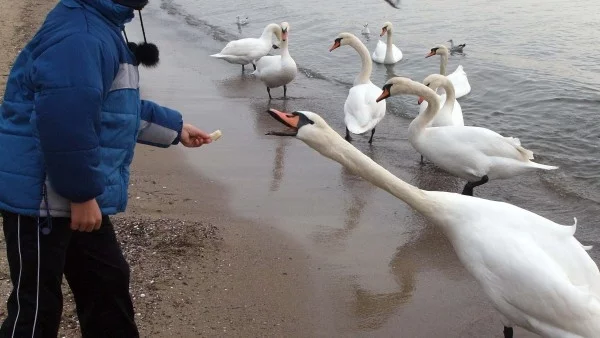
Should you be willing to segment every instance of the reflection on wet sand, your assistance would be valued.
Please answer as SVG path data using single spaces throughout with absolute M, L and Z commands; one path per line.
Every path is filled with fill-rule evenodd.
M 279 137 L 277 143 L 273 165 L 272 173 L 273 179 L 270 185 L 270 192 L 278 191 L 284 172 L 284 168 L 285 152 L 286 148 L 289 144 L 291 138 L 285 137 Z M 275 105 L 282 111 L 288 111 L 288 100 L 284 100 Z
M 370 331 L 380 329 L 392 316 L 397 315 L 403 304 L 409 303 L 417 285 L 418 273 L 425 271 L 434 270 L 441 271 L 451 280 L 464 280 L 468 277 L 459 262 L 450 244 L 442 232 L 432 224 L 428 223 L 423 217 L 416 213 L 411 212 L 409 217 L 402 221 L 410 223 L 412 227 L 416 227 L 417 237 L 402 246 L 398 247 L 389 265 L 398 285 L 396 292 L 375 293 L 363 288 L 359 285 L 352 286 L 354 290 L 352 304 L 353 315 L 358 329 Z M 428 190 L 438 190 L 453 191 L 460 187 L 460 180 L 442 171 L 429 162 L 422 166 L 416 161 L 412 168 L 406 168 L 402 170 L 414 173 L 410 181 L 421 188 Z M 426 287 L 427 283 L 422 281 L 420 287 Z
M 370 199 L 372 194 L 377 188 L 371 184 L 355 174 L 346 167 L 340 166 L 340 177 L 344 189 L 342 196 L 345 206 L 345 216 L 343 228 L 328 228 L 324 231 L 315 233 L 312 237 L 314 241 L 331 246 L 336 242 L 339 244 L 344 243 L 351 235 L 360 223 L 361 217 Z M 376 153 L 373 146 L 369 146 L 369 149 L 363 152 L 377 162 Z

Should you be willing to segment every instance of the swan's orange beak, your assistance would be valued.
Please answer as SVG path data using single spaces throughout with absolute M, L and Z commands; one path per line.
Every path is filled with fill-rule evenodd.
M 334 43 L 330 48 L 329 50 L 330 52 L 338 48 L 339 46 L 340 48 L 340 43 L 337 39 L 335 42 L 334 40 Z
M 387 32 L 387 27 L 383 27 L 381 32 L 380 37 L 386 34 Z
M 385 99 L 389 97 L 390 95 L 389 87 L 385 86 L 383 88 L 383 92 L 381 94 L 376 100 L 376 102 L 380 102 L 380 101 Z
M 430 53 L 429 53 L 424 57 L 426 58 L 436 55 L 435 52 L 436 51 L 430 51 Z
M 298 129 L 299 117 L 299 116 L 279 111 L 275 109 L 272 108 L 267 112 L 277 120 L 287 126 L 296 130 Z
M 424 100 L 424 98 L 420 96 L 418 100 L 418 104 L 420 105 Z

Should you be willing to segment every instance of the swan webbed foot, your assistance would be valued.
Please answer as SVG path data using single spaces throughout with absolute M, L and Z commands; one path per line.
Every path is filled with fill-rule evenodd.
M 284 90 L 284 99 L 286 97 L 287 89 L 286 85 L 283 86 Z
M 467 182 L 463 190 L 462 194 L 465 195 L 473 196 L 473 188 L 484 184 L 488 182 L 489 180 L 488 176 L 484 175 L 479 181 L 473 182 Z
M 513 338 L 513 329 L 512 327 L 508 327 L 504 326 L 504 331 L 503 329 L 504 337 L 505 338 Z
M 375 128 L 373 128 L 371 132 L 371 136 L 368 142 L 370 144 L 372 144 L 373 138 L 375 132 Z
M 346 141 L 350 142 L 352 141 L 352 137 L 350 135 L 348 128 L 346 128 L 346 132 L 345 139 Z
M 269 100 L 273 99 L 272 98 L 271 94 L 270 93 L 270 89 L 271 88 L 267 87 L 267 91 L 269 96 Z

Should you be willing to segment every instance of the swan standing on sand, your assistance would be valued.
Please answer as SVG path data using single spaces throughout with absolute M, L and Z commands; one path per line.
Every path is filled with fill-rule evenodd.
M 449 52 L 446 46 L 442 45 L 438 45 L 437 47 L 431 48 L 430 53 L 424 58 L 428 58 L 434 55 L 440 55 L 440 74 L 447 76 L 454 86 L 456 98 L 459 98 L 467 94 L 471 91 L 471 87 L 468 80 L 467 76 L 464 70 L 462 65 L 459 65 L 455 71 L 451 74 L 447 75 L 446 71 L 448 60 Z M 441 93 L 443 94 L 443 90 Z
M 437 87 L 444 85 L 448 90 L 444 109 L 450 109 L 453 103 L 454 93 L 447 77 L 437 74 L 432 74 L 427 77 L 422 84 L 403 77 L 396 77 L 388 80 L 383 87 L 383 91 L 377 100 L 381 100 L 394 95 L 405 94 L 418 95 L 428 101 L 428 108 L 411 122 L 408 130 L 410 143 L 417 151 L 436 165 L 455 176 L 468 180 L 462 194 L 473 195 L 473 188 L 486 183 L 490 180 L 509 178 L 526 172 L 540 169 L 545 170 L 553 170 L 559 167 L 544 165 L 531 161 L 533 154 L 530 150 L 523 148 L 517 138 L 509 137 L 504 137 L 495 132 L 485 128 L 468 126 L 427 127 L 439 109 L 439 96 L 428 86 Z
M 261 58 L 267 55 L 273 46 L 272 37 L 274 34 L 280 42 L 282 38 L 282 33 L 280 25 L 273 23 L 271 23 L 264 28 L 262 35 L 258 38 L 247 38 L 231 41 L 222 49 L 220 53 L 211 55 L 211 57 L 222 59 L 230 63 L 242 65 L 242 71 L 244 71 L 246 65 L 251 63 L 256 71 L 255 62 Z
M 329 51 L 330 52 L 343 45 L 349 45 L 359 54 L 362 63 L 360 72 L 354 80 L 354 86 L 350 89 L 344 106 L 346 130 L 346 140 L 350 142 L 352 139 L 349 133 L 362 134 L 371 129 L 371 136 L 368 144 L 372 144 L 374 134 L 376 125 L 382 120 L 386 112 L 386 101 L 375 102 L 381 90 L 371 82 L 370 78 L 372 70 L 372 61 L 369 55 L 369 52 L 365 45 L 353 34 L 344 32 L 338 35 Z
M 272 99 L 270 92 L 270 88 L 274 88 L 283 86 L 284 90 L 284 97 L 286 97 L 287 90 L 287 86 L 295 77 L 297 73 L 297 67 L 295 62 L 289 53 L 288 47 L 289 29 L 289 25 L 286 21 L 281 24 L 282 34 L 281 55 L 263 56 L 256 64 L 257 69 L 252 74 L 256 75 L 266 86 L 268 91 L 269 99 Z
M 375 50 L 372 55 L 372 58 L 374 62 L 386 64 L 394 64 L 402 59 L 403 55 L 400 49 L 393 44 L 393 40 L 392 35 L 393 27 L 391 22 L 385 22 L 381 32 L 380 37 L 387 33 L 387 43 L 384 43 L 379 39 Z
M 289 114 L 270 109 L 269 113 L 276 119 L 292 129 L 292 133 L 270 132 L 266 134 L 296 137 L 324 156 L 334 160 L 371 183 L 403 201 L 442 230 L 449 240 L 461 263 L 479 283 L 497 311 L 501 313 L 505 338 L 513 338 L 513 326 L 517 326 L 546 337 L 600 337 L 600 271 L 587 252 L 592 247 L 584 247 L 574 236 L 576 223 L 572 226 L 561 225 L 529 211 L 510 204 L 447 192 L 422 190 L 403 181 L 382 167 L 344 140 L 317 114 L 310 112 L 296 112 Z M 424 91 L 421 84 L 396 80 L 394 91 L 422 95 Z M 434 96 L 432 91 L 426 95 Z

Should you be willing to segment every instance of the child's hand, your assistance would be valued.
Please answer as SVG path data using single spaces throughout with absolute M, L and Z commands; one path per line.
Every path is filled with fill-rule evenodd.
M 98 230 L 101 226 L 102 218 L 101 212 L 97 203 L 95 199 L 86 202 L 80 203 L 71 202 L 71 229 L 75 231 L 90 232 L 94 230 Z
M 184 124 L 182 129 L 180 141 L 184 146 L 189 147 L 199 147 L 204 144 L 208 144 L 212 142 L 210 135 L 190 124 Z

